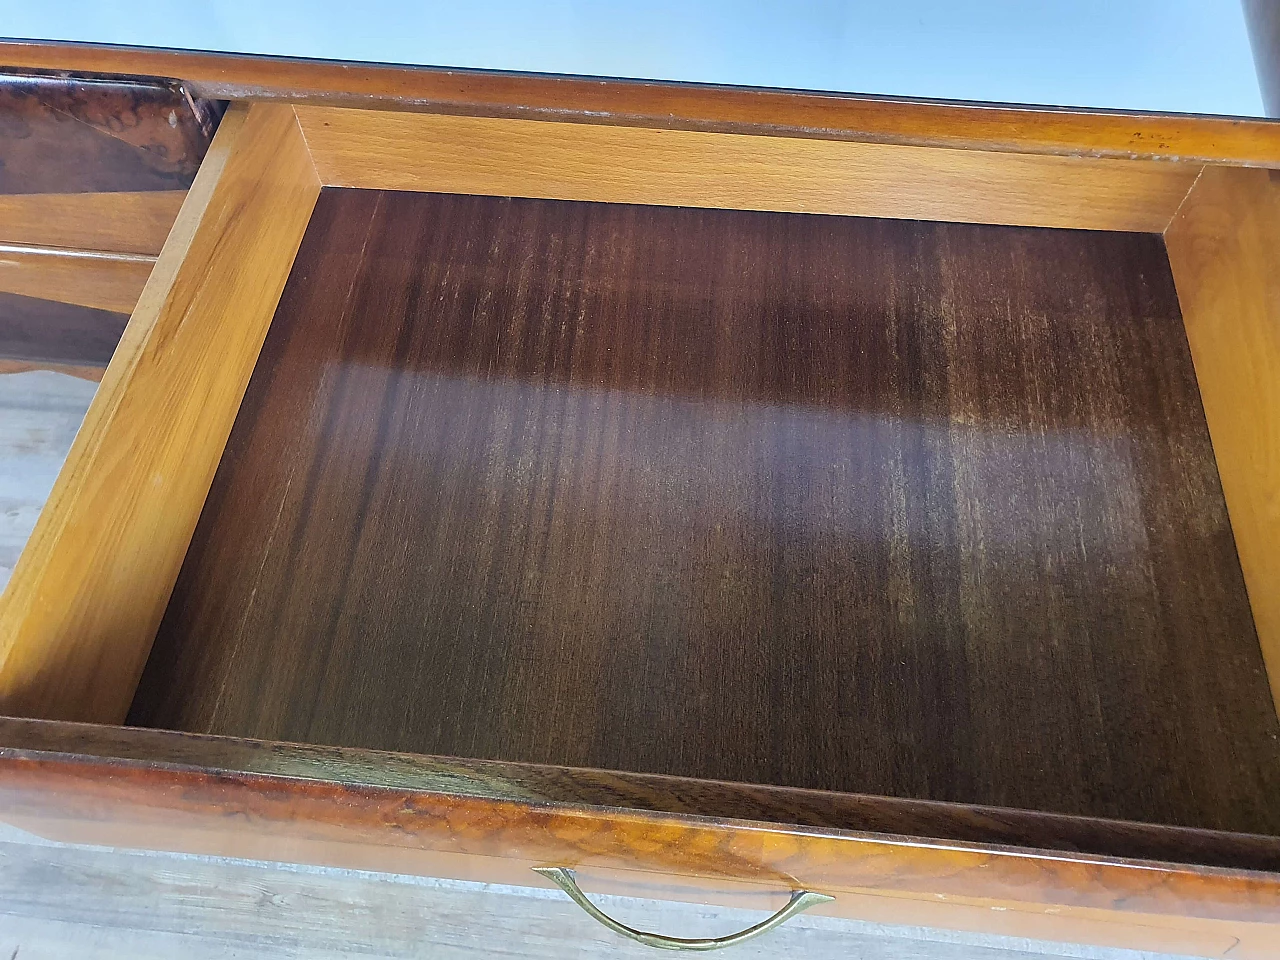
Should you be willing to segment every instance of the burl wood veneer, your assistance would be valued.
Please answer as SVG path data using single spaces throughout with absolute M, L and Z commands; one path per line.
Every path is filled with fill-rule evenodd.
M 130 714 L 130 723 L 202 732 L 1012 806 L 1261 833 L 1280 833 L 1280 739 L 1163 246 L 1159 236 L 514 199 L 327 189 L 322 193 L 234 428 Z
M 177 83 L 154 80 L 73 77 L 29 74 L 0 74 L 0 194 L 76 194 L 97 192 L 186 190 L 190 186 L 223 111 L 223 104 L 189 97 Z
M 100 379 L 215 132 L 226 104 L 192 97 L 180 83 L 162 80 L 0 73 L 0 373 L 47 368 Z

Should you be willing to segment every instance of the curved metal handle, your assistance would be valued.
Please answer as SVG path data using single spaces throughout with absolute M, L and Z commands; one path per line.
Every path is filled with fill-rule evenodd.
M 611 918 L 592 903 L 578 886 L 572 870 L 558 867 L 534 867 L 535 871 L 551 880 L 594 919 L 620 935 L 652 947 L 674 950 L 707 951 L 738 944 L 760 935 L 780 925 L 793 916 L 817 904 L 834 901 L 833 897 L 809 891 L 796 891 L 787 904 L 772 916 L 755 925 L 733 934 L 717 938 L 689 939 L 666 936 L 638 930 Z

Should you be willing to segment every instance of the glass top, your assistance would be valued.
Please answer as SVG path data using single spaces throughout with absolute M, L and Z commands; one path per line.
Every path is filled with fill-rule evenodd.
M 564 0 L 542 3 L 490 0 L 444 3 L 431 0 L 213 0 L 195 5 L 156 0 L 64 0 L 55 4 L 0 0 L 0 31 L 11 37 L 136 45 L 329 59 L 792 88 L 881 95 L 1262 117 L 1263 106 L 1241 0 L 698 0 Z

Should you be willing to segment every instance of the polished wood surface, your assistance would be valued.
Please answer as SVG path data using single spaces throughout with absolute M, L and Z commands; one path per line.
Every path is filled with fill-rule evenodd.
M 162 190 L 147 192 L 127 192 L 0 195 L 0 243 L 28 244 L 116 253 L 158 255 L 186 195 L 186 190 Z
M 195 94 L 210 98 L 280 99 L 299 102 L 662 127 L 1081 156 L 1218 162 L 1280 167 L 1280 127 L 1262 120 L 913 100 L 883 97 L 463 70 L 317 61 L 118 46 L 12 40 L 0 42 L 0 64 L 39 69 L 128 73 L 181 78 Z
M 49 194 L 186 190 L 191 184 L 212 136 L 220 107 L 190 98 L 175 84 L 151 80 L 73 78 L 0 72 L 0 194 Z
M 59 248 L 38 247 L 14 244 L 0 244 L 0 293 L 14 294 L 124 314 L 131 312 L 149 278 L 156 257 L 136 254 L 111 254 L 94 251 L 69 251 Z M 0 324 L 7 324 L 7 318 L 0 318 Z
M 322 182 L 333 186 L 817 213 L 1150 232 L 1163 231 L 1200 170 L 1198 165 L 1003 154 L 979 151 L 584 124 L 299 106 L 297 113 Z
M 1009 806 L 1262 833 L 1280 832 L 1280 742 L 1163 247 L 1158 237 L 735 212 L 359 191 L 324 192 L 207 502 L 131 713 L 131 723 L 196 731 Z
M 127 324 L 128 314 L 88 308 L 45 300 L 0 293 L 0 360 L 69 366 L 106 367 Z
M 1207 169 L 1165 235 L 1201 393 L 1251 604 L 1276 703 L 1280 709 L 1280 263 L 1280 181 L 1267 172 L 1232 169 Z
M 401 789 L 526 803 L 615 808 L 692 817 L 754 821 L 784 828 L 806 826 L 971 843 L 1280 873 L 1280 837 L 1211 831 L 1002 808 L 620 772 L 286 743 L 145 729 L 0 717 L 0 746 L 31 755 L 37 752 L 87 759 L 195 767 L 207 770 Z
M 1276 728 L 1165 263 L 1153 238 L 622 206 L 557 220 L 550 202 L 365 195 L 322 204 L 238 429 L 209 506 L 240 526 L 200 533 L 135 712 L 202 715 L 196 729 L 292 727 L 314 740 L 363 738 L 500 758 L 589 756 L 629 774 L 221 741 L 159 733 L 0 723 L 0 821 L 50 840 L 524 884 L 533 865 L 574 865 L 596 890 L 773 909 L 799 884 L 838 893 L 842 916 L 1146 950 L 1272 958 L 1280 935 L 1280 888 L 1275 867 Z M 53 716 L 123 717 L 269 318 L 320 182 L 289 109 L 236 111 L 184 208 L 15 586 L 0 602 L 0 709 Z M 893 104 L 870 129 L 783 126 L 829 98 L 694 89 L 695 116 L 610 114 L 599 122 L 895 142 L 938 106 Z M 1123 155 L 1117 118 L 943 106 L 948 121 L 905 138 L 1030 152 Z M 414 108 L 582 121 L 591 95 L 659 107 L 687 88 L 461 74 L 462 101 L 397 100 Z M 957 796 L 1268 832 L 1243 836 L 773 786 L 674 779 L 648 770 L 899 790 L 907 797 Z M 1246 162 L 1268 163 L 1275 127 L 1194 121 L 1146 149 L 1167 118 L 1140 119 L 1128 152 L 1215 149 L 1219 132 Z M 573 109 L 491 93 L 576 90 Z M 443 95 L 459 75 L 428 71 Z
M 28 337 L 30 310 L 15 307 L 14 295 L 48 301 L 43 312 L 56 319 L 55 328 L 70 334 L 76 317 L 87 317 L 86 308 L 127 315 L 134 307 L 208 145 L 222 106 L 192 98 L 176 84 L 158 80 L 28 75 L 0 72 L 0 341 Z M 96 349 L 93 336 L 87 344 L 68 343 L 59 351 L 72 355 Z M 94 365 L 46 364 L 81 374 L 99 369 Z M 7 358 L 3 369 L 11 372 L 20 359 Z
M 63 469 L 0 602 L 0 704 L 6 713 L 116 722 L 124 717 L 263 339 L 320 188 L 291 108 L 269 104 L 233 108 L 221 127 L 152 272 Z
M 200 752 L 216 743 L 197 737 L 151 761 L 103 759 L 77 746 L 96 737 L 82 726 L 42 735 L 45 749 L 26 749 L 12 722 L 5 722 L 0 753 L 0 822 L 50 840 L 123 849 L 159 850 L 524 885 L 534 865 L 573 865 L 591 892 L 700 902 L 772 911 L 799 885 L 838 896 L 820 912 L 863 920 L 1149 950 L 1254 958 L 1272 958 L 1280 922 L 1280 875 L 1095 857 L 1077 854 L 682 816 L 516 798 L 496 799 L 367 782 L 353 766 L 314 767 L 314 775 L 246 773 L 200 764 Z M 275 746 L 268 748 L 283 760 L 296 748 Z

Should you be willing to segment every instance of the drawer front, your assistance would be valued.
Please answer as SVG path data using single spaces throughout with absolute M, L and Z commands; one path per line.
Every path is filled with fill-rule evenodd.
M 702 905 L 729 912 L 704 935 L 719 936 L 782 908 L 797 889 L 835 897 L 779 928 L 809 930 L 818 920 L 936 928 L 967 936 L 1013 937 L 1118 949 L 1271 958 L 1280 939 L 1280 874 L 1272 866 L 1274 841 L 995 811 L 581 771 L 273 744 L 89 725 L 0 719 L 0 821 L 20 838 L 129 854 L 149 852 L 296 866 L 277 877 L 348 875 L 349 870 L 456 882 L 533 889 L 588 937 L 616 939 L 532 868 L 570 867 L 589 897 L 604 895 Z M 1038 828 L 1041 843 L 1158 852 L 1259 868 L 1198 867 L 1008 845 L 1032 842 Z M 688 936 L 690 928 L 641 911 L 635 925 Z M 906 832 L 988 837 L 986 843 L 911 838 Z M 841 819 L 845 828 L 779 822 L 789 810 L 793 820 Z M 694 804 L 739 815 L 718 817 L 677 812 Z M 63 848 L 37 845 L 43 857 Z

